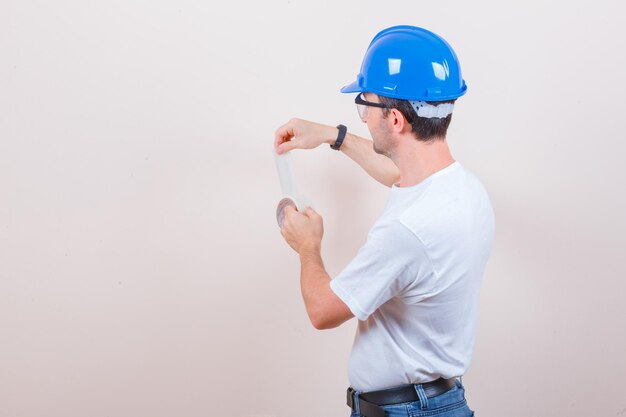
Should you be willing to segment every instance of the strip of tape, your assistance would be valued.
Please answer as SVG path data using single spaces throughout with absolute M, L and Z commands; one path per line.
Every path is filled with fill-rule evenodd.
M 291 159 L 291 155 L 289 152 L 279 155 L 274 151 L 275 161 L 283 195 L 286 196 L 296 196 L 296 186 L 293 174 Z
M 289 152 L 281 155 L 276 154 L 275 149 L 274 152 L 275 160 L 283 197 L 278 205 L 276 215 L 279 226 L 281 228 L 284 218 L 284 208 L 293 203 L 298 211 L 302 211 L 309 206 L 307 199 L 298 192 L 292 169 L 291 156 Z

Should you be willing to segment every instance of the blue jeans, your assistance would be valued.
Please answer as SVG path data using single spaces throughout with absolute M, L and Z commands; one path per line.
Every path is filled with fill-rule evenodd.
M 424 400 L 405 403 L 382 406 L 387 417 L 462 417 L 471 417 L 475 414 L 468 406 L 464 396 L 465 391 L 460 381 L 456 380 L 456 386 L 448 391 L 435 397 L 425 398 L 420 385 L 415 385 L 419 398 Z M 351 417 L 363 417 L 358 410 L 352 412 Z

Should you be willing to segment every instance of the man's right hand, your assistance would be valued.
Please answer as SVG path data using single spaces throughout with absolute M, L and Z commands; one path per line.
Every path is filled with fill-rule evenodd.
M 290 151 L 293 149 L 313 149 L 324 143 L 333 144 L 338 136 L 338 128 L 313 122 L 294 118 L 279 128 L 275 133 L 275 138 L 274 147 L 279 155 Z

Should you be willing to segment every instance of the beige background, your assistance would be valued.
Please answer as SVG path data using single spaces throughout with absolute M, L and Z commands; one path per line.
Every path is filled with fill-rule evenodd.
M 368 134 L 358 119 L 352 96 L 337 91 L 356 76 L 366 46 L 378 30 L 394 24 L 416 24 L 442 34 L 458 51 L 469 90 L 457 105 L 449 137 L 454 156 L 482 179 L 492 198 L 498 222 L 495 245 L 484 281 L 474 362 L 465 379 L 471 407 L 481 416 L 626 416 L 626 323 L 624 254 L 626 229 L 624 189 L 625 31 L 618 1 L 497 2 L 303 1 L 296 0 L 219 3 L 186 0 L 40 1 L 0 0 L 0 417 L 222 416 L 308 417 L 349 415 L 344 400 L 347 361 L 356 322 L 318 333 L 309 325 L 299 294 L 297 257 L 282 240 L 273 217 L 280 190 L 271 150 L 274 130 L 292 116 L 348 126 L 353 133 Z M 325 219 L 324 257 L 329 274 L 336 275 L 353 256 L 386 201 L 387 190 L 363 174 L 348 158 L 325 147 L 292 155 L 299 185 Z

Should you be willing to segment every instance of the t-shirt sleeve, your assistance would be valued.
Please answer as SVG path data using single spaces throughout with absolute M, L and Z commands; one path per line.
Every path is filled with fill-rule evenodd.
M 359 251 L 356 256 L 330 284 L 333 291 L 349 308 L 354 315 L 360 320 L 365 320 L 385 302 L 418 284 L 421 275 L 425 269 L 429 269 L 431 264 L 423 244 L 416 236 L 401 223 L 396 220 L 385 226 L 376 228 L 371 231 L 365 244 Z

